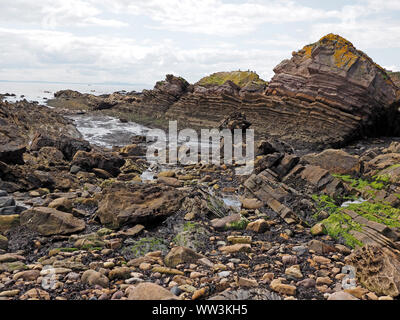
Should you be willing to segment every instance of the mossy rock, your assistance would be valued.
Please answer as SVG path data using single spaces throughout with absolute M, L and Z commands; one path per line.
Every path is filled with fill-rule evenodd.
M 15 227 L 19 226 L 20 222 L 20 215 L 9 215 L 5 216 L 0 216 L 0 231 L 1 233 L 5 233 L 11 229 Z
M 370 221 L 376 222 L 398 230 L 400 229 L 400 209 L 392 207 L 391 205 L 381 202 L 371 202 L 367 201 L 360 203 L 351 204 L 346 207 L 341 207 L 332 199 L 324 195 L 315 195 L 313 198 L 319 210 L 314 217 L 318 216 L 318 213 L 323 210 L 329 213 L 329 217 L 322 221 L 322 223 L 331 237 L 342 240 L 347 245 L 351 247 L 362 246 L 364 245 L 352 235 L 350 231 L 361 231 L 364 226 L 356 222 L 344 211 L 350 210 Z
M 129 239 L 125 241 L 125 245 L 128 242 L 129 245 L 124 248 L 123 251 L 124 255 L 128 256 L 129 259 L 134 258 L 138 258 L 143 256 L 150 252 L 160 251 L 164 254 L 168 253 L 169 249 L 168 247 L 169 243 L 165 240 L 160 238 L 152 237 L 142 238 L 135 240 Z
M 205 227 L 198 223 L 188 222 L 177 228 L 178 232 L 174 238 L 173 241 L 176 245 L 184 247 L 189 248 L 197 252 L 202 250 L 206 248 L 209 241 L 210 233 Z
M 28 268 L 24 263 L 20 261 L 15 261 L 17 262 L 12 262 L 4 263 L 0 264 L 0 271 L 11 272 L 16 271 L 16 270 L 20 271 L 28 269 Z
M 227 81 L 231 81 L 240 87 L 244 87 L 251 83 L 262 84 L 266 84 L 266 81 L 262 80 L 257 73 L 250 71 L 234 71 L 230 72 L 218 72 L 205 77 L 198 81 L 196 84 L 201 86 L 222 85 Z

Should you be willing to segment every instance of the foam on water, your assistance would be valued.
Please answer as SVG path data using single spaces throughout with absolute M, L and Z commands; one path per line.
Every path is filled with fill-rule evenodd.
M 347 201 L 342 204 L 341 207 L 347 207 L 352 204 L 360 204 L 366 201 L 368 201 L 362 198 L 359 198 L 359 199 L 351 201 Z
M 121 146 L 131 144 L 132 137 L 138 135 L 145 135 L 149 128 L 133 122 L 124 123 L 117 119 L 109 116 L 97 115 L 75 115 L 68 118 L 73 119 L 76 126 L 86 140 L 93 144 L 108 148 L 112 148 L 114 146 Z

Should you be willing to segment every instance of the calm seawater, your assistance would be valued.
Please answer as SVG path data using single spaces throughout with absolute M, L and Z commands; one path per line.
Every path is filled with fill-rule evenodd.
M 130 85 L 116 85 L 78 84 L 56 83 L 45 83 L 23 82 L 0 82 L 0 94 L 5 94 L 7 93 L 16 95 L 16 97 L 7 97 L 4 99 L 10 102 L 14 102 L 18 100 L 26 99 L 29 101 L 37 101 L 41 104 L 46 104 L 46 99 L 50 99 L 54 97 L 54 93 L 60 90 L 64 90 L 69 89 L 78 91 L 82 93 L 90 93 L 96 95 L 107 94 L 123 90 L 128 92 L 132 91 L 136 91 L 140 92 L 144 89 L 150 89 L 150 86 Z M 24 95 L 24 98 L 20 97 Z

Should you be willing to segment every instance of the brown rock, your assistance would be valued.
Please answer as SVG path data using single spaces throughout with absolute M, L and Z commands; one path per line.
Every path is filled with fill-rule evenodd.
M 228 228 L 231 223 L 240 221 L 242 218 L 240 214 L 232 214 L 234 215 L 230 215 L 223 218 L 217 219 L 212 220 L 211 223 L 212 227 L 218 230 L 222 230 L 226 228 Z
M 348 293 L 349 293 L 355 297 L 359 299 L 362 299 L 368 292 L 368 290 L 360 287 L 356 287 L 356 288 L 347 289 L 343 290 Z
M 340 301 L 347 300 L 360 300 L 358 299 L 352 295 L 346 292 L 342 291 L 339 291 L 332 294 L 328 297 L 328 300 L 342 300 Z
M 262 206 L 263 208 L 263 203 L 257 199 L 249 199 L 243 198 L 241 199 L 242 207 L 245 209 L 253 210 L 260 209 Z
M 253 231 L 257 233 L 263 233 L 269 229 L 269 224 L 263 219 L 259 219 L 259 220 L 252 222 L 247 225 L 246 230 Z
M 327 170 L 332 174 L 351 175 L 356 175 L 360 172 L 361 166 L 360 160 L 357 156 L 353 156 L 342 150 L 328 149 L 318 154 L 309 154 L 302 157 L 302 159 L 310 164 L 320 167 Z
M 51 208 L 41 207 L 36 207 L 25 211 L 21 215 L 21 225 L 24 225 L 30 229 L 35 231 L 43 235 L 69 234 L 74 233 L 85 230 L 85 222 L 82 220 L 76 218 L 71 214 L 59 211 Z
M 184 193 L 179 191 L 172 187 L 160 185 L 129 185 L 117 183 L 104 189 L 97 214 L 102 224 L 110 225 L 114 227 L 119 227 L 126 224 L 138 223 L 146 225 L 155 221 L 159 221 L 177 212 L 184 198 Z
M 177 300 L 176 296 L 166 289 L 158 285 L 151 283 L 141 283 L 129 290 L 128 300 Z
M 170 186 L 178 188 L 183 186 L 184 183 L 181 181 L 175 178 L 169 177 L 160 177 L 159 176 L 158 181 L 167 185 Z
M 109 279 L 104 275 L 99 272 L 90 269 L 90 270 L 85 271 L 82 275 L 81 280 L 81 282 L 86 283 L 92 286 L 98 285 L 104 288 L 108 287 L 109 281 Z
M 175 267 L 179 264 L 186 263 L 196 263 L 198 259 L 204 258 L 205 257 L 188 248 L 182 247 L 174 247 L 170 251 L 165 258 L 165 262 L 166 266 L 174 268 Z
M 395 297 L 400 294 L 400 265 L 399 252 L 395 253 L 387 248 L 378 248 L 380 247 L 366 245 L 354 252 L 346 258 L 347 262 L 355 267 L 358 280 L 361 285 L 371 291 L 379 295 L 385 295 Z
M 73 207 L 73 205 L 72 200 L 71 200 L 67 198 L 60 198 L 53 200 L 48 206 L 49 208 L 53 208 L 64 212 L 71 212 Z
M 8 231 L 12 228 L 18 226 L 20 223 L 20 215 L 9 215 L 7 216 L 0 216 L 0 232 L 4 233 Z
M 32 289 L 31 289 L 25 293 L 19 298 L 22 300 L 50 300 L 50 296 L 49 293 L 41 289 L 34 288 Z
M 226 246 L 220 247 L 219 250 L 220 251 L 226 254 L 227 253 L 246 252 L 250 252 L 251 250 L 251 245 L 249 244 L 234 244 L 236 245 Z
M 281 280 L 277 279 L 275 279 L 270 283 L 270 287 L 272 290 L 281 294 L 288 295 L 295 295 L 296 291 L 296 287 L 291 285 L 281 283 Z

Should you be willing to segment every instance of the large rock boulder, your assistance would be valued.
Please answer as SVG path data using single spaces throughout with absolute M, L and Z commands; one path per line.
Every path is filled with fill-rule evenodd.
M 162 220 L 175 213 L 180 209 L 181 203 L 184 198 L 185 194 L 177 189 L 168 186 L 160 185 L 134 184 L 131 185 L 122 183 L 116 183 L 104 189 L 102 193 L 102 197 L 97 214 L 102 224 L 109 225 L 113 227 L 119 227 L 125 224 L 151 224 Z
M 396 297 L 400 295 L 400 252 L 396 250 L 391 250 L 385 247 L 381 248 L 367 245 L 359 249 L 346 258 L 347 262 L 355 267 L 357 277 L 360 283 L 369 290 L 380 295 L 386 295 Z
M 327 170 L 332 174 L 351 175 L 355 175 L 359 174 L 362 166 L 359 157 L 351 155 L 346 152 L 342 150 L 327 149 L 321 153 L 315 154 L 309 154 L 301 158 L 310 164 L 320 167 Z
M 20 216 L 20 223 L 28 228 L 41 234 L 46 236 L 55 235 L 63 235 L 70 234 L 82 231 L 85 229 L 85 222 L 75 217 L 71 214 L 59 211 L 55 209 L 44 207 L 37 207 L 24 211 Z
M 116 177 L 120 172 L 120 168 L 125 164 L 125 161 L 118 153 L 114 152 L 108 153 L 91 151 L 93 152 L 79 151 L 75 154 L 70 166 L 74 165 L 86 170 L 90 171 L 95 168 L 101 169 L 106 171 Z

